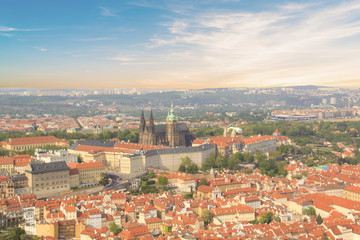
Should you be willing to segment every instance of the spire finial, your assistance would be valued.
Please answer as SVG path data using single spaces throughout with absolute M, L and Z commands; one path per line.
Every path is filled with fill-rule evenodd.
M 177 118 L 174 113 L 173 105 L 173 101 L 171 101 L 171 107 L 169 111 L 168 112 L 167 120 L 176 121 L 177 121 Z

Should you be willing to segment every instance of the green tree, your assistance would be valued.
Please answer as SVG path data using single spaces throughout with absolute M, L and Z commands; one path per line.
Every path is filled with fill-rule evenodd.
M 83 161 L 81 155 L 78 155 L 77 158 L 77 162 L 79 163 L 83 163 Z
M 21 236 L 24 235 L 25 235 L 25 231 L 23 229 L 19 228 L 13 228 L 9 229 L 5 232 L 0 235 L 1 240 L 2 239 L 13 240 L 21 240 Z
M 122 228 L 117 225 L 113 222 L 109 224 L 110 231 L 111 231 L 116 235 L 118 235 L 122 230 Z
M 232 169 L 232 170 L 236 168 L 240 163 L 244 161 L 244 158 L 241 152 L 238 152 L 229 157 L 227 162 L 228 168 Z
M 149 179 L 153 179 L 155 176 L 155 174 L 152 170 L 150 173 L 149 171 L 148 177 Z
M 178 170 L 181 172 L 184 172 L 194 174 L 198 172 L 198 167 L 194 162 L 193 164 L 192 160 L 187 156 L 183 158 L 181 158 L 181 162 Z
M 147 182 L 146 181 L 142 181 L 141 184 L 142 189 L 143 188 L 148 186 Z
M 303 214 L 306 215 L 312 216 L 310 215 L 315 216 L 316 216 L 316 211 L 314 207 L 310 207 L 308 208 L 303 210 Z
M 207 209 L 205 210 L 204 210 L 202 214 L 202 218 L 206 224 L 207 224 L 211 223 L 213 219 L 213 215 L 211 211 Z
M 262 214 L 260 218 L 260 223 L 263 224 L 269 224 L 274 218 L 274 214 L 271 212 L 266 212 Z
M 167 185 L 168 183 L 168 179 L 167 178 L 163 176 L 159 176 L 158 179 L 158 183 L 162 185 Z
M 188 173 L 194 174 L 198 173 L 199 170 L 197 165 L 195 163 L 191 163 L 188 167 L 187 165 L 185 172 Z
M 204 185 L 208 186 L 208 182 L 206 178 L 202 178 L 198 185 L 199 186 Z
M 100 178 L 99 184 L 103 185 L 104 186 L 108 185 L 110 181 L 109 177 L 106 173 L 102 173 L 101 176 L 101 180 Z
M 319 213 L 316 217 L 316 221 L 318 225 L 321 225 L 323 223 L 323 219 L 320 215 Z

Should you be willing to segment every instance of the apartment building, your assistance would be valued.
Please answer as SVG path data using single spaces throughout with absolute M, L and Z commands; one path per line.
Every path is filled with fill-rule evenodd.
M 106 166 L 103 164 L 99 162 L 93 161 L 91 161 L 87 163 L 69 163 L 69 167 L 72 169 L 77 169 L 79 173 L 79 181 L 80 187 L 83 187 L 97 185 L 99 181 L 101 178 L 102 173 L 106 173 Z
M 49 163 L 39 162 L 33 162 L 29 164 L 26 168 L 25 172 L 28 179 L 28 184 L 31 190 L 31 193 L 36 194 L 37 197 L 44 197 L 66 192 L 70 191 L 70 185 L 69 168 L 65 161 L 60 162 L 53 162 Z

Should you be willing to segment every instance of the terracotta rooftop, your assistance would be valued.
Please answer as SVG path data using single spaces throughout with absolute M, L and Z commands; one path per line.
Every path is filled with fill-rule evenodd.
M 107 167 L 103 164 L 99 162 L 95 161 L 90 161 L 92 162 L 84 163 L 71 163 L 70 161 L 69 166 L 72 169 L 84 169 L 101 168 L 105 168 Z
M 36 137 L 18 138 L 10 139 L 7 144 L 10 145 L 21 145 L 32 144 L 51 143 L 61 142 L 64 140 L 61 140 L 53 136 L 43 136 L 41 137 Z

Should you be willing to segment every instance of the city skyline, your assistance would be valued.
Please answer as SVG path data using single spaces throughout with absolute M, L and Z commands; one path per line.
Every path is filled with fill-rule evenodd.
M 212 1 L 167 1 L 56 1 L 2 1 L 0 11 L 0 88 L 12 87 L 61 89 L 66 88 L 187 88 L 192 89 L 226 87 L 269 87 L 307 85 L 338 86 L 345 87 L 360 87 L 359 74 L 360 57 L 356 53 L 360 51 L 359 39 L 360 27 L 360 1 L 324 1 L 315 3 L 311 1 L 240 1 L 234 0 Z

